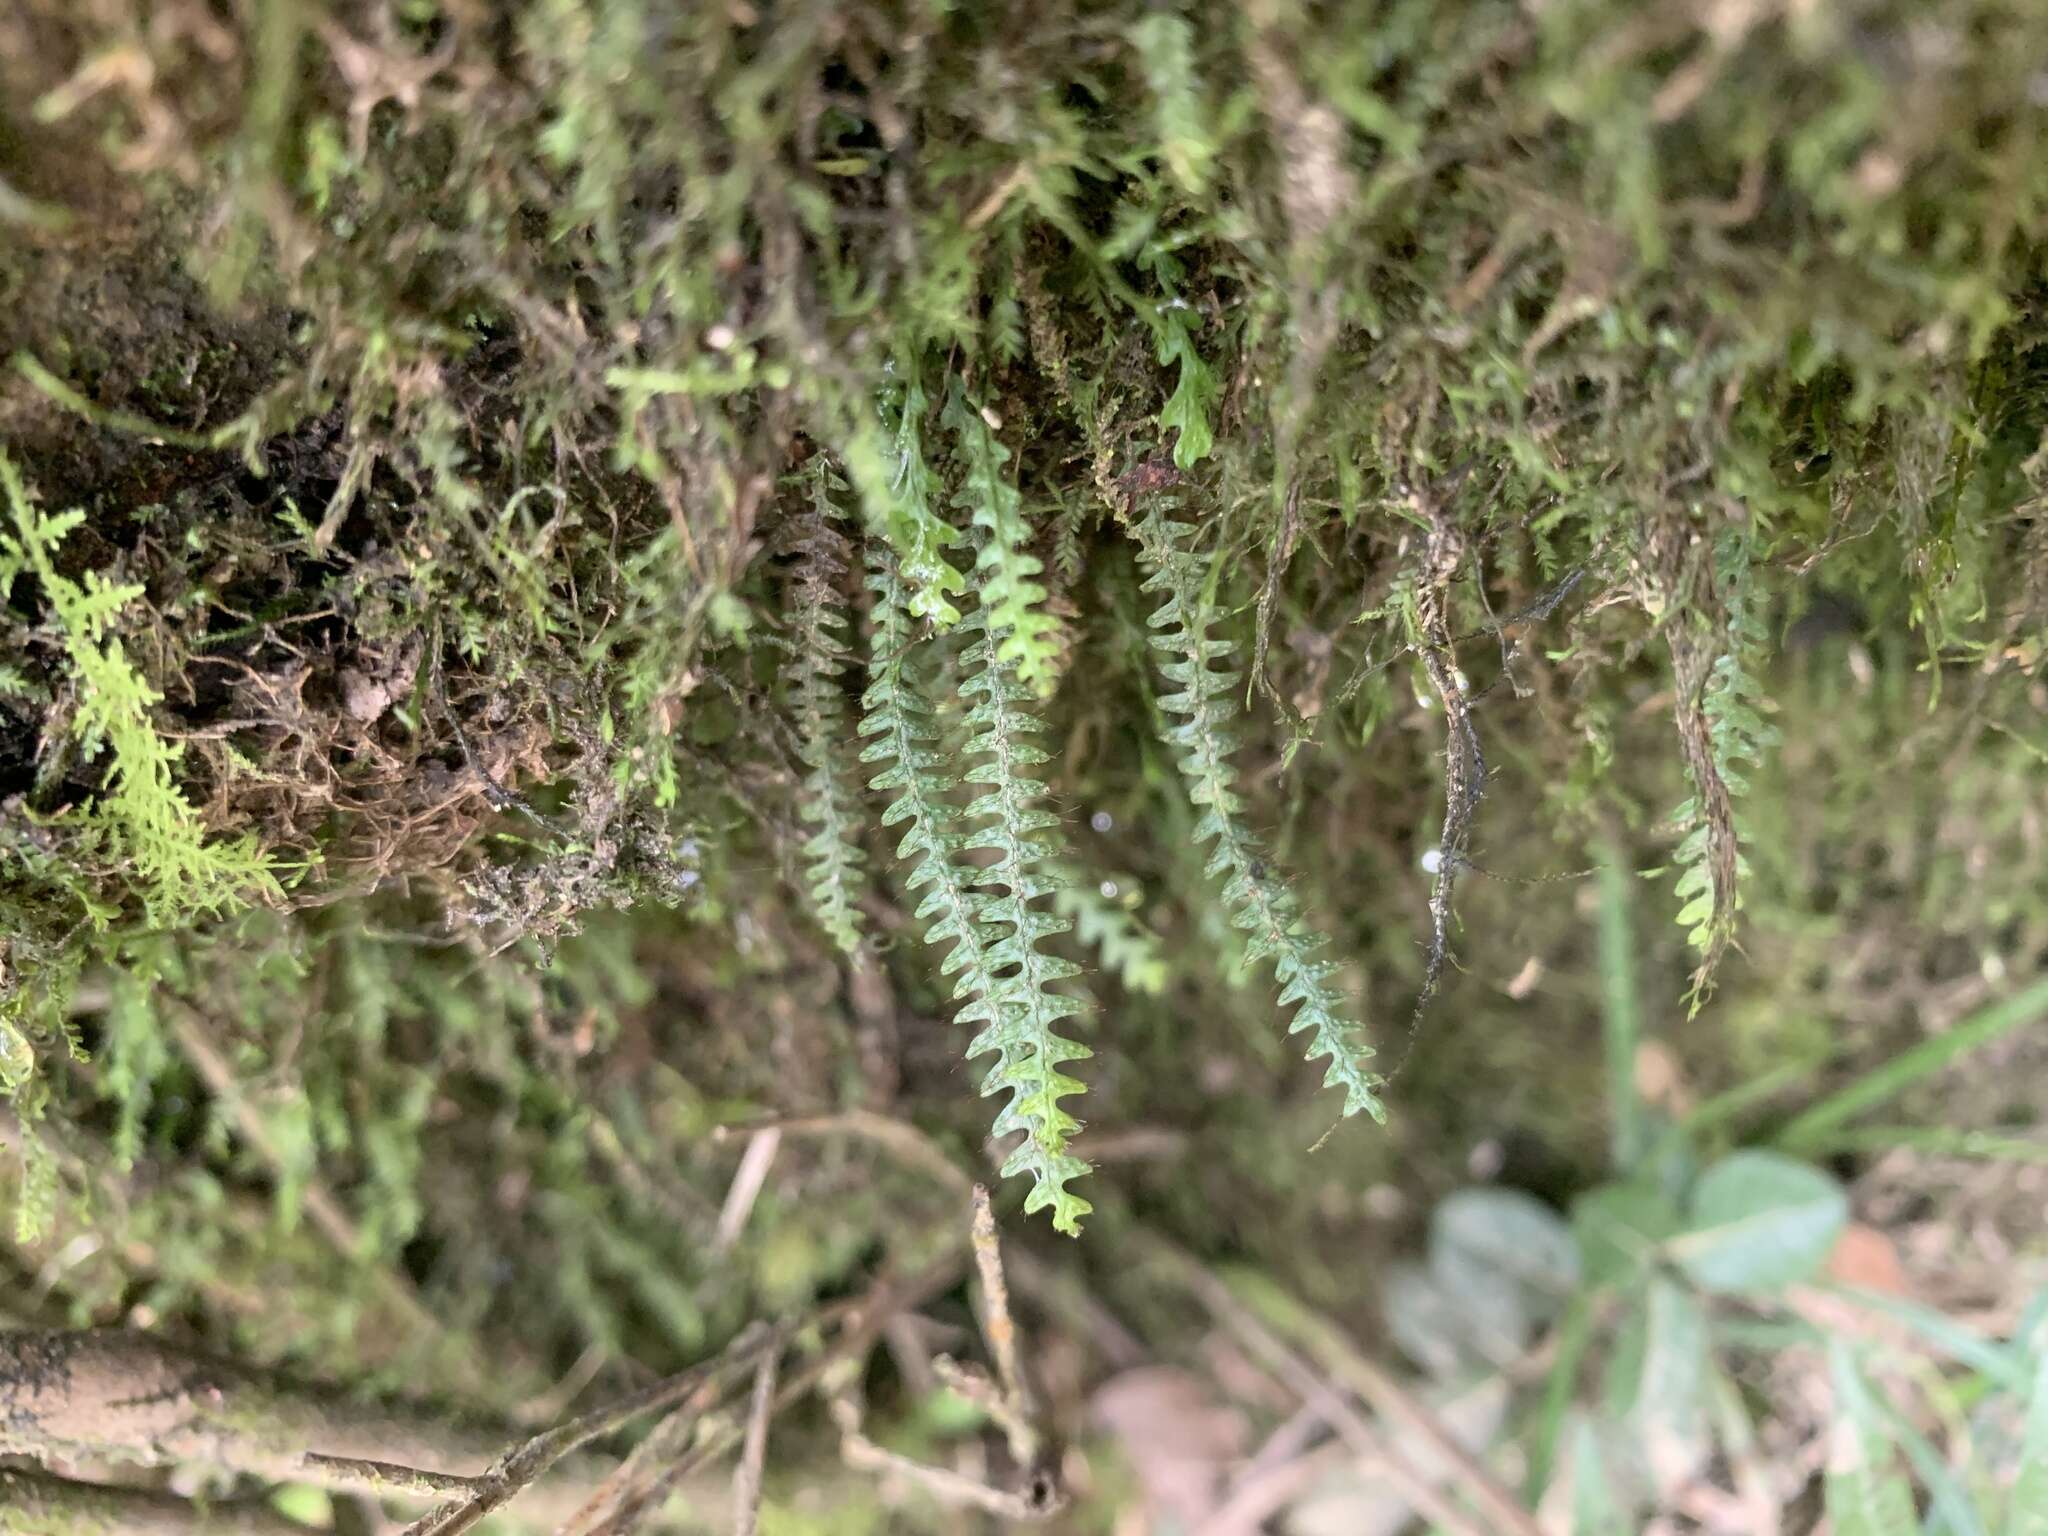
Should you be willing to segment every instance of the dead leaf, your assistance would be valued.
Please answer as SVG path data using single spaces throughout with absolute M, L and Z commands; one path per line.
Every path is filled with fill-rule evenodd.
M 1909 1287 L 1897 1247 L 1883 1231 L 1863 1223 L 1851 1223 L 1844 1228 L 1828 1257 L 1826 1267 L 1829 1276 L 1841 1284 L 1888 1295 L 1903 1297 L 1909 1295 Z

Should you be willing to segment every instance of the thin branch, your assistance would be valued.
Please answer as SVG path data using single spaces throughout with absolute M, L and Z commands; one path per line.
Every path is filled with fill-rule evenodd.
M 749 1135 L 771 1129 L 801 1137 L 850 1136 L 870 1142 L 895 1155 L 902 1163 L 925 1173 L 950 1190 L 968 1194 L 972 1181 L 929 1137 L 910 1123 L 859 1109 L 832 1114 L 760 1120 L 744 1124 L 716 1127 L 713 1140 L 722 1142 L 732 1136 Z
M 750 1138 L 719 1215 L 713 1251 L 721 1254 L 730 1250 L 741 1234 L 764 1185 L 780 1146 L 781 1132 L 773 1127 L 757 1132 Z
M 1004 1410 L 998 1417 L 1007 1434 L 1013 1457 L 1026 1467 L 1036 1460 L 1040 1440 L 1032 1425 L 1033 1412 L 1029 1392 L 1023 1378 L 1018 1354 L 1017 1333 L 1010 1307 L 999 1242 L 987 1187 L 977 1183 L 972 1190 L 973 1211 L 971 1237 L 983 1297 L 982 1328 L 998 1370 Z
M 764 1353 L 757 1369 L 740 1459 L 735 1471 L 734 1486 L 734 1536 L 755 1536 L 758 1525 L 769 1430 L 779 1366 L 779 1350 Z
M 753 1363 L 771 1341 L 767 1334 L 739 1339 L 718 1358 L 692 1367 L 618 1401 L 540 1433 L 510 1451 L 474 1481 L 473 1490 L 464 1498 L 443 1505 L 409 1526 L 404 1536 L 458 1536 L 517 1496 L 563 1458 L 645 1414 L 671 1408 L 709 1392 L 714 1402 L 726 1379 L 742 1366 Z
M 793 1376 L 785 1379 L 775 1395 L 772 1413 L 780 1413 L 810 1393 L 827 1374 L 861 1357 L 871 1348 L 889 1318 L 915 1309 L 958 1282 L 961 1253 L 953 1248 L 907 1279 L 881 1279 L 848 1313 L 846 1327 L 836 1341 Z M 556 1536 L 621 1536 L 633 1530 L 648 1511 L 659 1506 L 685 1480 L 732 1449 L 742 1433 L 736 1426 L 722 1425 L 709 1431 L 690 1452 L 644 1486 L 612 1496 L 618 1501 L 607 1510 L 595 1499 L 583 1512 L 560 1527 Z
M 1001 1490 L 962 1473 L 920 1462 L 874 1444 L 856 1427 L 842 1424 L 841 1449 L 847 1464 L 859 1470 L 898 1475 L 916 1484 L 940 1502 L 953 1507 L 976 1508 L 1015 1522 L 1045 1520 L 1064 1506 L 1062 1501 L 1048 1495 L 1044 1482 L 1036 1479 L 1022 1490 Z
M 324 1482 L 330 1481 L 373 1494 L 394 1494 L 440 1498 L 467 1494 L 475 1489 L 477 1480 L 469 1476 L 435 1471 L 389 1461 L 309 1452 L 304 1458 L 305 1469 Z

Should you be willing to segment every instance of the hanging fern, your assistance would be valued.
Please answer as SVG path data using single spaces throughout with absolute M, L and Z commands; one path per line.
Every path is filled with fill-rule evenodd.
M 1027 709 L 1028 690 L 1002 656 L 1007 635 L 985 611 L 962 622 L 976 633 L 964 655 L 962 693 L 976 702 L 963 723 L 973 733 L 965 751 L 974 762 L 964 782 L 986 788 L 967 808 L 968 820 L 983 823 L 964 846 L 994 851 L 996 860 L 979 871 L 978 884 L 986 893 L 980 913 L 996 930 L 987 956 L 993 985 L 960 1016 L 985 1027 L 968 1048 L 970 1058 L 995 1050 L 999 1057 L 982 1084 L 984 1095 L 1008 1092 L 1010 1099 L 995 1121 L 997 1135 L 1023 1130 L 1026 1138 L 1005 1162 L 1004 1176 L 1028 1173 L 1035 1183 L 1025 1209 L 1053 1208 L 1055 1227 L 1072 1233 L 1089 1203 L 1065 1190 L 1065 1180 L 1087 1172 L 1087 1164 L 1065 1151 L 1069 1137 L 1081 1127 L 1058 1101 L 1083 1091 L 1083 1084 L 1059 1071 L 1063 1063 L 1093 1054 L 1055 1033 L 1059 1023 L 1082 1012 L 1080 1001 L 1053 986 L 1078 974 L 1078 966 L 1038 949 L 1041 940 L 1068 930 L 1072 924 L 1037 904 L 1055 888 L 1046 867 L 1055 854 L 1056 814 L 1041 807 L 1042 786 L 1031 771 L 1050 756 L 1034 740 L 1039 723 Z
M 1061 646 L 1058 623 L 1046 609 L 1046 589 L 1039 580 L 1043 562 L 1030 551 L 1030 529 L 1013 476 L 1006 468 L 1011 456 L 980 409 L 970 402 L 957 378 L 951 387 L 943 416 L 954 434 L 964 473 L 955 502 L 985 534 L 976 561 L 980 606 L 997 647 L 996 660 L 1013 669 L 1027 689 L 1042 697 L 1050 694 L 1057 680 Z
M 929 402 L 916 365 L 904 364 L 901 381 L 884 388 L 879 401 L 883 425 L 888 435 L 887 456 L 891 541 L 897 551 L 909 593 L 909 613 L 945 629 L 958 621 L 960 612 L 951 599 L 964 591 L 964 580 L 943 552 L 957 543 L 960 537 L 934 507 L 940 489 L 937 476 L 926 454 L 922 434 Z
M 1272 961 L 1280 987 L 1279 1006 L 1296 1009 L 1289 1033 L 1311 1032 L 1308 1059 L 1330 1058 L 1325 1085 L 1344 1088 L 1344 1115 L 1363 1111 L 1384 1122 L 1380 1077 L 1366 1067 L 1375 1052 L 1362 1041 L 1335 980 L 1338 965 L 1316 955 L 1326 941 L 1307 927 L 1291 890 L 1273 870 L 1257 839 L 1240 819 L 1241 805 L 1229 759 L 1237 740 L 1231 726 L 1238 673 L 1211 667 L 1231 649 L 1227 641 L 1209 637 L 1216 612 L 1202 564 L 1189 548 L 1189 529 L 1154 509 L 1135 528 L 1147 576 L 1141 590 L 1165 593 L 1165 599 L 1150 617 L 1152 644 L 1169 658 L 1160 664 L 1164 677 L 1181 689 L 1160 699 L 1162 710 L 1180 719 L 1165 732 L 1199 816 L 1194 833 L 1196 845 L 1214 842 L 1206 874 L 1225 877 L 1224 900 L 1237 926 L 1248 933 L 1247 959 Z
M 1005 1176 L 1027 1174 L 1034 1180 L 1026 1210 L 1051 1209 L 1057 1229 L 1074 1234 L 1091 1204 L 1065 1187 L 1088 1167 L 1065 1149 L 1078 1124 L 1058 1103 L 1083 1087 L 1058 1069 L 1090 1053 L 1055 1033 L 1056 1024 L 1080 1011 L 1079 1001 L 1050 989 L 1077 968 L 1036 948 L 1040 940 L 1069 926 L 1032 905 L 1050 886 L 1041 873 L 1052 816 L 1035 806 L 1039 788 L 1028 772 L 1045 754 L 1028 740 L 1032 723 L 1021 707 L 1026 695 L 1012 672 L 996 661 L 982 615 L 963 621 L 972 632 L 962 692 L 981 700 L 968 715 L 969 757 L 982 759 L 965 777 L 987 788 L 962 815 L 947 798 L 960 781 L 948 770 L 932 705 L 910 670 L 913 635 L 909 590 L 888 552 L 870 549 L 868 586 L 874 595 L 870 681 L 864 700 L 862 761 L 885 766 L 869 781 L 875 790 L 897 792 L 881 817 L 885 826 L 906 823 L 897 856 L 910 863 L 909 887 L 924 894 L 916 913 L 928 944 L 943 949 L 942 974 L 953 975 L 961 1022 L 983 1025 L 967 1049 L 969 1059 L 994 1051 L 998 1057 L 984 1079 L 983 1094 L 1011 1094 L 994 1126 L 998 1135 L 1021 1130 L 1025 1137 L 1003 1168 Z M 997 861 L 977 871 L 959 856 L 968 848 L 996 849 Z
M 1679 726 L 1692 793 L 1672 814 L 1683 835 L 1672 859 L 1679 872 L 1674 892 L 1683 904 L 1677 919 L 1701 957 L 1691 981 L 1689 1002 L 1695 1011 L 1711 990 L 1714 974 L 1736 931 L 1741 881 L 1749 873 L 1739 845 L 1747 839 L 1737 815 L 1737 802 L 1749 792 L 1747 773 L 1781 737 L 1761 714 L 1767 698 L 1749 666 L 1768 644 L 1768 633 L 1753 594 L 1751 554 L 1746 538 L 1725 534 L 1715 549 L 1716 577 L 1726 621 L 1718 653 L 1705 669 L 1704 682 L 1695 688 L 1686 674 L 1699 672 L 1700 643 L 1674 630 L 1671 643 L 1680 679 Z
M 800 815 L 817 830 L 803 844 L 807 887 L 820 924 L 844 953 L 853 954 L 860 941 L 864 855 L 857 840 L 861 819 L 857 791 L 842 779 L 839 763 L 846 736 L 846 707 L 841 683 L 847 656 L 842 584 L 850 568 L 852 548 L 835 524 L 844 516 L 834 498 L 846 494 L 845 484 L 822 453 L 815 455 L 800 476 L 809 494 L 805 505 L 792 520 L 781 549 L 795 558 L 791 595 L 793 653 L 787 683 L 805 774 L 800 791 Z
M 1164 994 L 1170 970 L 1157 935 L 1144 926 L 1122 902 L 1121 881 L 1094 881 L 1070 866 L 1061 866 L 1055 874 L 1054 912 L 1072 921 L 1079 942 L 1098 953 L 1106 969 L 1116 975 L 1124 991 L 1134 996 L 1158 996 Z

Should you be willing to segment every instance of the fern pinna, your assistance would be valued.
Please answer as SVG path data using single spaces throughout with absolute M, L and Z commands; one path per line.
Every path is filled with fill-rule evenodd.
M 1178 720 L 1165 731 L 1191 799 L 1200 812 L 1194 835 L 1197 845 L 1214 842 L 1206 873 L 1225 877 L 1224 902 L 1237 926 L 1248 933 L 1247 960 L 1272 960 L 1279 985 L 1280 1008 L 1296 1007 L 1289 1033 L 1311 1032 L 1308 1059 L 1330 1058 L 1325 1085 L 1344 1088 L 1344 1115 L 1363 1111 L 1384 1122 L 1380 1077 L 1366 1066 L 1375 1053 L 1362 1039 L 1335 979 L 1338 965 L 1317 955 L 1327 941 L 1307 927 L 1291 890 L 1272 869 L 1258 841 L 1244 823 L 1229 758 L 1236 744 L 1233 694 L 1240 674 L 1211 665 L 1230 651 L 1229 642 L 1209 636 L 1216 612 L 1202 563 L 1190 548 L 1191 530 L 1155 508 L 1134 527 L 1147 576 L 1140 590 L 1164 593 L 1164 600 L 1150 617 L 1152 646 L 1164 653 L 1160 672 L 1181 690 L 1160 698 L 1161 709 Z
M 846 615 L 840 587 L 850 568 L 852 546 L 834 525 L 843 515 L 833 498 L 847 489 L 821 452 L 802 471 L 809 499 L 791 520 L 781 548 L 796 560 L 791 584 L 793 648 L 788 685 L 797 730 L 798 752 L 806 770 L 800 793 L 800 815 L 817 830 L 803 844 L 807 885 L 820 924 L 844 953 L 853 953 L 860 940 L 863 854 L 858 841 L 861 813 L 856 789 L 843 780 L 837 765 L 846 735 L 846 709 L 841 680 L 847 664 Z
M 1059 1103 L 1083 1088 L 1060 1068 L 1091 1053 L 1056 1033 L 1058 1024 L 1079 1012 L 1082 1004 L 1052 987 L 1076 974 L 1076 966 L 1039 950 L 1040 942 L 1070 925 L 1034 905 L 1052 886 L 1043 874 L 1054 817 L 1037 805 L 1042 789 L 1029 771 L 1047 755 L 1029 739 L 1034 723 L 1023 707 L 1027 694 L 1013 670 L 996 659 L 997 646 L 981 613 L 960 626 L 973 637 L 963 660 L 963 694 L 976 701 L 964 722 L 971 733 L 967 781 L 984 787 L 963 815 L 948 798 L 960 781 L 946 769 L 935 713 L 910 670 L 914 640 L 909 591 L 888 551 L 870 550 L 868 586 L 874 595 L 870 679 L 864 702 L 862 761 L 886 765 L 869 781 L 875 790 L 896 792 L 882 817 L 884 825 L 907 823 L 897 855 L 910 863 L 909 887 L 925 893 L 916 913 L 930 945 L 945 948 L 941 972 L 953 976 L 961 1022 L 982 1026 L 966 1050 L 970 1059 L 993 1051 L 997 1058 L 983 1080 L 983 1094 L 1010 1094 L 994 1126 L 998 1135 L 1021 1130 L 1025 1137 L 1002 1168 L 1005 1176 L 1028 1174 L 1034 1183 L 1025 1210 L 1050 1209 L 1056 1229 L 1072 1234 L 1092 1206 L 1066 1186 L 1088 1167 L 1066 1149 L 1079 1124 Z M 959 856 L 967 848 L 994 850 L 996 861 L 977 870 Z

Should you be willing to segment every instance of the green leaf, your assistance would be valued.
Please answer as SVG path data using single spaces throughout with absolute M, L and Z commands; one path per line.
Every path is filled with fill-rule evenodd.
M 1668 1278 L 1654 1277 L 1612 1363 L 1607 1386 L 1609 1412 L 1628 1426 L 1655 1487 L 1669 1490 L 1697 1471 L 1708 1451 L 1704 1411 L 1704 1392 L 1708 1363 L 1706 1314 L 1695 1297 Z
M 1626 1524 L 1608 1476 L 1595 1431 L 1590 1422 L 1580 1421 L 1573 1434 L 1570 1460 L 1571 1478 L 1570 1530 L 1573 1536 L 1624 1536 Z
M 2001 1536 L 2048 1536 L 2048 1352 L 2044 1352 L 2036 1366 L 2020 1456 L 2020 1466 L 2001 1530 Z
M 1577 1288 L 1580 1269 L 1578 1252 L 1566 1223 L 1548 1206 L 1524 1192 L 1492 1186 L 1459 1189 L 1441 1201 L 1432 1215 L 1430 1238 L 1432 1268 L 1452 1260 L 1468 1260 L 1512 1280 L 1539 1303 L 1539 1310 L 1555 1311 Z
M 1203 99 L 1194 59 L 1194 29 L 1186 19 L 1164 12 L 1154 12 L 1132 26 L 1130 38 L 1138 53 L 1155 103 L 1154 126 L 1159 138 L 1161 157 L 1178 183 L 1191 194 L 1203 191 L 1217 148 L 1210 125 L 1216 116 Z
M 1162 364 L 1178 362 L 1177 386 L 1157 417 L 1161 429 L 1178 432 L 1173 453 L 1174 464 L 1181 469 L 1191 468 L 1212 452 L 1214 435 L 1210 412 L 1221 389 L 1214 370 L 1204 361 L 1196 347 L 1185 301 L 1172 299 L 1163 317 L 1157 357 Z
M 315 1529 L 330 1529 L 334 1522 L 333 1501 L 327 1490 L 311 1484 L 295 1483 L 280 1486 L 271 1498 L 272 1507 L 288 1518 Z
M 1836 1400 L 1836 1417 L 1831 1429 L 1829 1457 L 1824 1483 L 1824 1501 L 1833 1536 L 1907 1536 L 1918 1528 L 1910 1488 L 1897 1468 L 1893 1448 L 1884 1432 L 1869 1391 L 1846 1345 L 1835 1339 L 1829 1343 L 1830 1373 Z
M 1734 1153 L 1706 1170 L 1692 1194 L 1686 1231 L 1670 1245 L 1674 1257 L 1692 1282 L 1711 1292 L 1773 1292 L 1810 1278 L 1817 1273 L 1847 1218 L 1847 1200 L 1837 1181 L 1817 1168 L 1776 1153 L 1752 1150 Z
M 1585 1284 L 1592 1286 L 1633 1284 L 1645 1272 L 1659 1247 L 1682 1228 L 1679 1213 L 1659 1189 L 1641 1182 L 1604 1185 L 1581 1197 L 1572 1207 L 1571 1224 Z
M 1601 982 L 1603 1039 L 1606 1057 L 1608 1110 L 1611 1122 L 1610 1153 L 1617 1173 L 1631 1172 L 1644 1150 L 1646 1139 L 1644 1108 L 1635 1084 L 1634 1063 L 1642 1029 L 1640 991 L 1636 973 L 1636 948 L 1630 929 L 1630 882 L 1621 850 L 1610 846 L 1602 851 L 1599 890 L 1598 962 Z
M 1960 1056 L 2015 1031 L 2032 1026 L 2048 1014 L 2048 979 L 2044 979 L 1978 1012 L 1945 1033 L 1903 1052 L 1798 1116 L 1774 1140 L 1786 1152 L 1811 1154 L 1832 1145 L 1832 1135 L 1850 1119 L 1892 1098 L 1911 1085 L 1941 1069 Z

